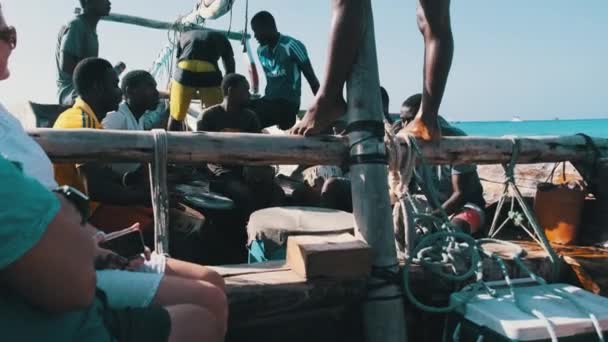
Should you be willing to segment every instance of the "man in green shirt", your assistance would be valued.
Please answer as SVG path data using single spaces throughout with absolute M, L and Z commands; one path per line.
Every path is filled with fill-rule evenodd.
M 96 29 L 98 23 L 103 16 L 107 16 L 110 12 L 111 8 L 111 4 L 109 0 L 80 0 L 81 5 L 83 10 L 83 14 L 77 16 L 61 29 L 58 38 L 56 53 L 58 99 L 60 104 L 71 106 L 78 95 L 75 91 L 72 79 L 74 70 L 77 64 L 84 59 L 91 57 L 98 57 L 99 51 L 99 43 Z

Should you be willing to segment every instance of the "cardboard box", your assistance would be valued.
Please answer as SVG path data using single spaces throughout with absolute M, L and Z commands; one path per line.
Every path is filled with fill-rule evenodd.
M 299 275 L 308 279 L 320 277 L 337 278 L 357 278 L 366 277 L 370 274 L 371 266 L 371 249 L 365 242 L 349 234 L 342 234 L 338 235 L 331 235 L 317 236 L 309 235 L 293 236 L 289 237 L 287 244 L 287 263 L 293 271 Z

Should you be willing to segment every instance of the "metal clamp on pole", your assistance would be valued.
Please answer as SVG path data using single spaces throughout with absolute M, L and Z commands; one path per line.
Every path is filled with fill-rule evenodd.
M 352 141 L 349 146 L 349 165 L 366 164 L 388 164 L 388 158 L 385 145 L 383 142 L 384 132 L 384 126 L 380 121 L 372 120 L 364 120 L 354 122 L 348 125 L 345 132 Z
M 153 161 L 149 165 L 150 182 L 151 186 L 152 205 L 154 218 L 154 231 L 155 251 L 160 254 L 169 254 L 169 218 L 168 214 L 169 208 L 169 197 L 167 185 L 167 162 L 168 144 L 166 131 L 161 129 L 152 130 L 154 141 L 154 152 Z

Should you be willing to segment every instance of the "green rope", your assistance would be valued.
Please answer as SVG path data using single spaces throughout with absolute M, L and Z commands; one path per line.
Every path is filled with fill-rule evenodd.
M 551 279 L 558 279 L 560 272 L 560 258 L 554 250 L 546 237 L 544 231 L 537 221 L 535 216 L 526 203 L 515 181 L 515 170 L 521 149 L 521 139 L 513 138 L 512 152 L 510 161 L 506 164 L 503 164 L 505 175 L 504 189 L 496 210 L 489 233 L 490 237 L 494 237 L 505 227 L 507 222 L 512 221 L 514 225 L 520 227 L 545 250 L 551 263 L 552 270 Z M 511 208 L 505 221 L 497 228 L 498 219 L 502 211 L 503 206 L 510 194 L 510 189 L 513 193 L 513 198 L 511 198 Z M 533 233 L 528 230 L 524 224 L 524 217 L 532 228 Z M 516 200 L 523 212 L 514 210 Z
M 459 232 L 450 232 L 444 231 L 425 236 L 419 243 L 406 263 L 403 274 L 404 291 L 409 301 L 422 310 L 433 313 L 448 313 L 456 309 L 457 304 L 451 304 L 445 307 L 439 307 L 427 305 L 419 301 L 411 291 L 409 277 L 409 270 L 413 263 L 419 263 L 424 267 L 429 269 L 434 273 L 452 281 L 464 281 L 479 273 L 482 267 L 481 261 L 476 242 L 470 235 Z M 467 271 L 459 275 L 453 274 L 445 273 L 441 267 L 436 267 L 437 263 L 429 259 L 429 248 L 433 248 L 438 246 L 437 242 L 451 239 L 458 239 L 463 241 L 467 245 L 465 250 L 470 251 L 470 266 Z
M 505 241 L 493 239 L 481 239 L 476 241 L 468 234 L 455 231 L 440 203 L 427 165 L 414 141 L 410 142 L 421 161 L 423 175 L 413 172 L 432 206 L 440 210 L 438 216 L 414 212 L 415 220 L 419 225 L 425 223 L 429 226 L 436 227 L 439 231 L 425 236 L 417 245 L 405 264 L 403 275 L 403 288 L 408 300 L 418 308 L 431 313 L 448 313 L 453 311 L 460 305 L 464 305 L 480 291 L 484 291 L 493 297 L 497 297 L 498 292 L 483 281 L 483 270 L 482 255 L 497 263 L 516 306 L 523 312 L 536 317 L 544 322 L 552 341 L 558 341 L 553 323 L 542 312 L 526 305 L 518 294 L 509 274 L 507 266 L 503 259 L 494 253 L 483 248 L 486 243 L 495 243 L 505 245 L 514 249 L 512 257 L 515 264 L 519 268 L 541 287 L 547 286 L 544 279 L 534 274 L 525 264 L 521 258 L 525 252 L 521 246 Z M 521 142 L 513 138 L 513 151 L 510 162 L 504 165 L 506 178 L 504 191 L 499 203 L 492 225 L 491 232 L 495 229 L 498 217 L 511 188 L 514 193 L 508 218 L 515 221 L 527 232 L 531 234 L 523 225 L 523 217 L 527 218 L 538 238 L 537 242 L 543 247 L 548 254 L 552 265 L 552 274 L 555 278 L 559 272 L 559 259 L 523 198 L 515 182 L 514 171 L 520 152 Z M 410 286 L 410 268 L 415 262 L 440 277 L 456 282 L 463 282 L 475 276 L 475 282 L 464 287 L 460 292 L 465 294 L 465 300 L 459 303 L 455 301 L 444 307 L 432 306 L 420 302 L 412 292 Z M 580 305 L 573 296 L 563 291 L 552 289 L 550 291 L 572 302 L 579 311 L 588 315 L 600 341 L 604 341 L 601 328 L 596 316 Z M 455 264 L 457 257 L 467 260 L 469 264 L 467 270 L 459 274 L 453 265 L 453 273 L 445 273 L 445 267 L 448 263 Z M 524 215 L 514 210 L 514 199 L 518 200 Z M 400 199 L 400 201 L 408 200 L 415 207 L 411 197 L 407 191 Z M 460 324 L 452 334 L 455 341 L 459 339 Z M 484 340 L 480 335 L 478 341 Z M 499 230 L 505 225 L 505 221 Z
M 403 275 L 405 293 L 409 300 L 418 307 L 426 311 L 437 313 L 445 313 L 450 312 L 456 307 L 452 305 L 445 307 L 437 307 L 424 304 L 416 299 L 409 286 L 409 269 L 413 263 L 417 263 L 440 277 L 453 281 L 460 282 L 476 276 L 475 288 L 484 287 L 482 279 L 482 266 L 478 243 L 468 234 L 457 232 L 451 223 L 448 216 L 439 203 L 437 191 L 431 178 L 430 171 L 419 148 L 412 138 L 408 143 L 420 161 L 421 173 L 414 172 L 415 177 L 432 206 L 438 209 L 440 215 L 431 215 L 419 213 L 414 214 L 415 221 L 418 225 L 426 223 L 426 227 L 435 227 L 438 232 L 427 235 L 419 242 L 406 263 Z M 508 193 L 508 187 L 512 184 L 524 210 L 524 214 L 533 223 L 533 218 L 527 209 L 514 182 L 515 167 L 521 150 L 521 141 L 513 138 L 513 149 L 510 162 L 504 165 L 506 174 L 505 189 L 497 211 L 501 208 Z M 454 274 L 444 272 L 444 266 L 449 263 L 454 264 L 458 257 L 468 260 L 470 264 L 466 271 L 459 275 L 453 265 Z M 517 247 L 514 258 L 516 265 L 520 267 L 534 279 L 540 282 L 545 282 L 542 278 L 535 276 L 518 258 L 524 253 L 520 246 L 504 242 L 498 242 Z M 543 231 L 535 224 L 534 229 L 541 239 L 541 244 L 548 252 L 554 268 L 557 264 L 554 257 L 555 253 L 547 242 Z M 501 258 L 499 264 L 507 282 L 510 283 L 504 263 Z M 487 253 L 487 256 L 495 260 L 500 259 Z M 496 216 L 493 223 L 493 229 L 496 222 Z M 404 197 L 411 201 L 411 196 Z M 481 245 L 487 240 L 481 240 Z

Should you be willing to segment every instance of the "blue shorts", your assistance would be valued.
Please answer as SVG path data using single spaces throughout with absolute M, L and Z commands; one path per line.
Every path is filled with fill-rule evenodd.
M 163 277 L 166 263 L 166 257 L 152 252 L 151 260 L 146 262 L 139 270 L 135 271 L 113 270 L 105 270 L 97 271 L 97 286 L 106 293 L 108 303 L 111 308 L 118 309 L 130 307 L 131 308 L 140 308 L 149 306 L 157 293 L 160 283 Z

